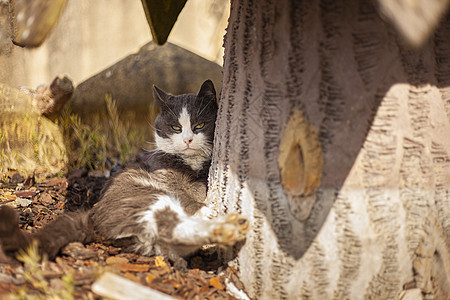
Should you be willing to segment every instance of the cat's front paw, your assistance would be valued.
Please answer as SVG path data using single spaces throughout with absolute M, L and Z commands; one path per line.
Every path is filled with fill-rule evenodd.
M 250 228 L 248 220 L 244 217 L 236 213 L 232 213 L 223 217 L 223 221 L 216 226 L 213 231 L 213 242 L 221 245 L 230 246 L 234 245 L 235 243 L 244 239 L 246 233 Z
M 245 234 L 247 233 L 250 228 L 250 226 L 249 222 L 246 217 L 241 216 L 237 213 L 232 213 L 225 216 L 226 221 L 235 225 L 237 229 L 240 236 L 242 237 L 241 240 L 245 238 Z
M 204 219 L 211 219 L 215 217 L 217 217 L 218 214 L 217 211 L 207 206 L 203 206 L 196 214 L 196 215 Z

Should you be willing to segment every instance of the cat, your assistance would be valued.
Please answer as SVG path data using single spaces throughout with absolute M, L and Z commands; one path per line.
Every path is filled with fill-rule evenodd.
M 18 228 L 18 214 L 14 209 L 6 206 L 0 207 L 0 243 L 4 252 L 11 256 L 25 248 L 35 239 L 38 243 L 40 251 L 51 259 L 55 257 L 63 246 L 71 242 L 79 242 L 106 241 L 121 245 L 126 250 L 145 255 L 163 255 L 177 263 L 209 243 L 221 246 L 230 246 L 245 239 L 245 234 L 249 227 L 247 219 L 235 213 L 210 219 L 206 218 L 211 212 L 204 202 L 206 198 L 208 173 L 211 161 L 216 117 L 218 108 L 214 86 L 210 80 L 205 80 L 197 94 L 187 94 L 176 96 L 167 93 L 153 85 L 154 104 L 160 107 L 160 112 L 155 120 L 155 136 L 156 148 L 151 152 L 143 167 L 135 169 L 127 169 L 112 177 L 104 188 L 100 199 L 91 210 L 83 212 L 67 212 L 32 235 Z

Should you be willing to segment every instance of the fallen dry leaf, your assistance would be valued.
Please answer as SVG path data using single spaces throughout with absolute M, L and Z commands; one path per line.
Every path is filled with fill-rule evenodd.
M 217 277 L 213 277 L 211 278 L 210 278 L 209 282 L 210 286 L 212 286 L 220 290 L 223 290 L 224 289 L 223 286 L 220 281 Z
M 62 249 L 61 253 L 71 257 L 78 260 L 84 260 L 93 258 L 97 256 L 97 252 L 90 249 L 85 248 L 83 244 L 78 242 L 74 242 L 69 244 Z
M 156 256 L 155 259 L 155 265 L 158 267 L 166 267 L 167 265 L 162 256 Z
M 139 276 L 138 278 L 135 274 L 128 272 L 126 272 L 123 276 L 128 279 L 133 281 L 136 282 L 140 283 L 141 282 Z
M 129 263 L 128 259 L 124 257 L 114 256 L 110 257 L 108 257 L 105 262 L 109 265 L 116 264 L 125 264 Z
M 24 190 L 20 191 L 16 191 L 15 194 L 18 197 L 25 198 L 29 198 L 35 195 L 36 193 L 36 191 L 30 190 Z
M 10 192 L 6 193 L 4 195 L 7 201 L 8 200 L 14 200 L 18 198 L 15 194 L 11 194 Z
M 142 264 L 133 264 L 127 263 L 125 264 L 119 264 L 117 265 L 120 271 L 125 272 L 130 272 L 128 271 L 135 272 L 146 272 L 150 269 L 150 265 Z
M 99 265 L 98 262 L 90 260 L 86 260 L 88 261 L 84 261 L 84 265 L 87 266 L 97 266 Z
M 156 276 L 152 274 L 148 274 L 145 278 L 145 280 L 147 284 L 151 284 L 152 282 L 156 277 Z

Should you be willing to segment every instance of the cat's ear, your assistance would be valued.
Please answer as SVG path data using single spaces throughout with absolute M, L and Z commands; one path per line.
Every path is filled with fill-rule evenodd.
M 154 102 L 153 104 L 160 107 L 166 105 L 168 99 L 171 95 L 165 92 L 159 88 L 155 85 L 153 85 L 153 96 Z
M 213 82 L 212 81 L 208 79 L 202 85 L 197 95 L 197 97 L 208 98 L 216 98 L 216 93 Z

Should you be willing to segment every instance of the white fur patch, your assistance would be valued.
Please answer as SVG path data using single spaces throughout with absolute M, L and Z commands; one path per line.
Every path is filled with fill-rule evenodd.
M 148 207 L 150 208 L 142 214 L 141 222 L 145 223 L 146 233 L 152 236 L 157 236 L 158 231 L 154 214 L 169 207 L 171 211 L 175 212 L 180 220 L 180 224 L 177 225 L 174 230 L 173 235 L 175 239 L 179 239 L 179 243 L 190 244 L 191 239 L 193 243 L 201 237 L 208 236 L 210 233 L 209 222 L 205 222 L 203 218 L 199 216 L 189 217 L 182 208 L 179 200 L 174 197 L 166 195 L 159 195 L 157 201 Z M 205 230 L 200 230 L 198 229 L 204 227 Z
M 166 195 L 159 195 L 157 201 L 149 206 L 149 209 L 145 211 L 142 215 L 141 221 L 144 223 L 148 232 L 149 233 L 156 236 L 157 234 L 157 228 L 156 221 L 153 214 L 157 211 L 162 210 L 168 207 L 176 213 L 181 217 L 186 215 L 177 198 Z
M 173 142 L 171 138 L 164 138 L 160 136 L 155 132 L 155 142 L 158 149 L 160 149 L 165 152 L 173 154 L 177 152 L 176 151 Z
M 186 218 L 181 221 L 174 229 L 173 234 L 174 239 L 179 241 L 180 243 L 187 244 L 198 244 L 198 240 L 203 240 L 209 237 L 211 233 L 211 226 L 216 225 L 215 223 L 206 221 L 200 218 L 190 217 L 191 218 Z
M 158 230 L 156 221 L 154 215 L 156 211 L 162 210 L 168 207 L 177 214 L 180 219 L 185 218 L 186 215 L 177 198 L 166 195 L 160 195 L 155 203 L 149 206 L 149 209 L 142 213 L 140 221 L 144 224 L 145 232 L 143 236 L 138 237 L 142 243 L 139 247 L 139 251 L 146 255 L 150 255 L 158 252 L 158 249 L 155 249 L 155 245 L 154 241 L 158 238 Z M 147 240 L 143 240 L 145 236 Z
M 193 142 L 194 134 L 194 133 L 191 128 L 193 124 L 191 124 L 189 112 L 188 114 L 186 107 L 184 107 L 181 112 L 178 121 L 179 123 L 182 127 L 181 138 L 183 143 L 186 144 L 185 141 L 188 140 L 192 140 Z

